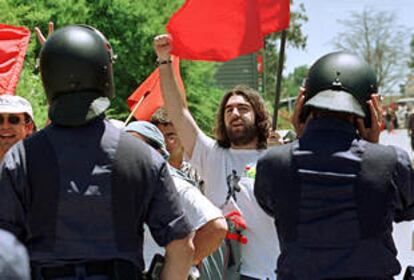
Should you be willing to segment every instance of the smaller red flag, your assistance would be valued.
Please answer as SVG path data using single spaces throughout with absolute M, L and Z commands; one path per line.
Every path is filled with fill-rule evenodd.
M 156 68 L 148 77 L 127 99 L 127 103 L 131 111 L 134 111 L 136 105 L 140 103 L 135 111 L 134 116 L 137 120 L 150 120 L 151 116 L 156 110 L 164 105 L 164 101 L 162 97 L 160 83 L 159 68 Z M 173 69 L 179 86 L 184 93 L 184 85 L 180 74 L 179 67 L 179 58 L 173 56 L 172 59 Z
M 17 27 L 0 23 L 0 94 L 14 94 L 16 86 L 20 76 L 20 73 L 23 67 L 24 60 L 30 37 L 30 31 L 23 27 Z

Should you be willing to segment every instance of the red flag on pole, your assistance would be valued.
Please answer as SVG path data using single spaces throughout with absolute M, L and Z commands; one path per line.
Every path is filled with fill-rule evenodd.
M 0 24 L 0 94 L 14 94 L 16 86 L 20 76 L 20 73 L 23 67 L 24 60 L 30 37 L 30 31 L 23 27 L 17 27 L 4 24 Z
M 173 54 L 183 59 L 217 61 L 226 61 L 239 56 L 257 51 L 263 47 L 263 39 L 266 34 L 288 28 L 290 16 L 290 4 L 288 0 L 186 0 L 185 4 L 172 16 L 167 26 L 168 32 L 172 35 L 173 41 Z
M 154 112 L 159 108 L 163 106 L 164 102 L 162 96 L 160 83 L 159 68 L 156 68 L 150 75 L 128 98 L 127 101 L 129 107 L 135 118 L 139 120 L 149 120 Z M 172 62 L 174 71 L 179 85 L 182 91 L 184 91 L 184 86 L 181 77 L 179 69 L 179 57 L 172 57 L 173 62 Z

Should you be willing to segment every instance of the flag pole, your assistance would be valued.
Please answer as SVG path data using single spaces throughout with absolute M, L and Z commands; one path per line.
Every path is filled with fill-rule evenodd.
M 150 91 L 147 91 L 139 100 L 134 106 L 133 109 L 127 118 L 125 122 L 125 124 L 126 126 L 135 114 L 139 107 L 147 96 L 150 94 Z
M 273 132 L 277 127 L 278 115 L 279 104 L 280 100 L 281 85 L 282 79 L 282 74 L 284 62 L 284 58 L 285 48 L 286 43 L 287 31 L 283 30 L 281 34 L 281 40 L 279 54 L 279 60 L 277 73 L 276 88 L 274 104 L 274 111 L 272 124 L 272 128 Z

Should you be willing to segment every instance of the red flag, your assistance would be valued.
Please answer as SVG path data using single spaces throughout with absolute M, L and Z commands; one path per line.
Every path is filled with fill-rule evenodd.
M 286 29 L 289 25 L 290 17 L 290 0 L 258 0 L 260 7 L 261 33 L 263 37 L 271 33 Z
M 172 16 L 167 26 L 168 32 L 172 35 L 173 41 L 173 48 L 172 53 L 183 59 L 217 61 L 226 61 L 233 58 L 259 50 L 263 45 L 264 36 L 270 33 L 284 29 L 288 27 L 290 15 L 289 8 L 289 0 L 186 0 L 185 4 Z
M 154 112 L 159 108 L 163 106 L 164 102 L 162 97 L 161 90 L 159 72 L 159 68 L 156 68 L 150 75 L 132 94 L 128 97 L 127 102 L 130 109 L 132 112 L 134 110 L 136 105 L 142 100 L 141 104 L 137 106 L 139 106 L 134 113 L 134 117 L 138 120 L 149 120 Z M 184 91 L 184 86 L 181 77 L 179 69 L 179 58 L 173 56 L 172 59 L 173 68 L 179 85 L 182 91 Z
M 18 27 L 2 24 L 0 24 L 0 94 L 14 94 L 16 86 L 20 76 L 20 73 L 23 67 L 24 60 L 30 37 L 30 31 L 23 27 Z

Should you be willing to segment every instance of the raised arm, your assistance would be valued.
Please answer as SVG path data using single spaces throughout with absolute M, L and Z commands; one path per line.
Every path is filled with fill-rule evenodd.
M 191 158 L 195 145 L 197 136 L 200 131 L 191 114 L 186 105 L 186 102 L 183 97 L 185 95 L 180 92 L 172 66 L 170 53 L 172 48 L 172 41 L 170 36 L 166 34 L 160 35 L 154 38 L 154 47 L 158 57 L 160 73 L 161 89 L 165 104 L 166 109 L 169 117 L 173 123 L 187 155 Z

